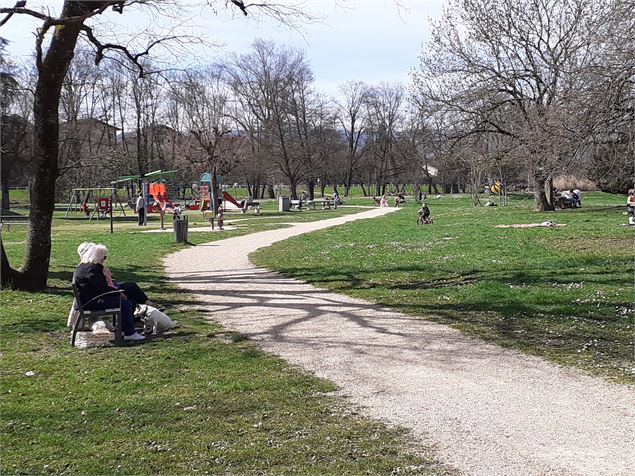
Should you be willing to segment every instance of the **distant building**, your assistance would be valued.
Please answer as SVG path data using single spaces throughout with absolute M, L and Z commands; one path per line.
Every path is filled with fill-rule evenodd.
M 60 163 L 64 165 L 79 164 L 98 157 L 104 157 L 110 155 L 115 151 L 118 128 L 98 119 L 88 118 L 75 121 L 71 121 L 60 124 L 59 132 L 60 148 Z

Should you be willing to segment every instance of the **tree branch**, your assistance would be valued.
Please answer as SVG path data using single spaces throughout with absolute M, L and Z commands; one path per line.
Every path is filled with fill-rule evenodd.
M 89 42 L 96 47 L 95 64 L 98 65 L 103 60 L 105 51 L 110 50 L 119 51 L 131 61 L 139 70 L 139 77 L 143 77 L 148 73 L 144 70 L 144 66 L 140 63 L 140 59 L 149 55 L 152 48 L 162 43 L 173 40 L 178 40 L 179 36 L 172 36 L 158 39 L 150 43 L 145 50 L 139 53 L 133 54 L 125 46 L 113 43 L 101 43 L 95 36 L 91 27 L 86 25 L 82 25 L 81 29 L 85 34 Z
M 89 11 L 85 14 L 62 18 L 56 18 L 37 11 L 25 8 L 26 0 L 21 0 L 16 2 L 16 6 L 9 8 L 0 8 L 0 14 L 7 14 L 0 22 L 0 26 L 3 26 L 15 14 L 25 14 L 50 23 L 49 26 L 54 25 L 64 25 L 76 23 L 83 23 L 85 20 L 94 16 L 102 14 L 109 6 L 117 7 L 121 2 L 113 2 L 109 1 L 99 2 L 95 2 L 94 10 Z M 101 6 L 97 7 L 100 2 Z

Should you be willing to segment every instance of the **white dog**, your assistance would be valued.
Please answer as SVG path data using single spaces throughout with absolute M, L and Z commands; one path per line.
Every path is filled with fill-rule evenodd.
M 170 329 L 174 327 L 178 324 L 178 321 L 173 321 L 165 314 L 154 307 L 146 305 L 137 305 L 135 312 L 136 317 L 144 320 L 146 332 L 147 333 L 151 331 L 152 334 L 156 334 Z

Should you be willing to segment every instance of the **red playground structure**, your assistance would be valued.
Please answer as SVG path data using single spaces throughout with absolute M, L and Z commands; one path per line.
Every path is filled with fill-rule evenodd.
M 165 182 L 151 182 L 148 186 L 148 192 L 152 197 L 152 201 L 148 204 L 147 209 L 148 213 L 157 212 L 171 213 L 174 208 L 174 204 L 169 197 L 167 193 L 167 188 Z

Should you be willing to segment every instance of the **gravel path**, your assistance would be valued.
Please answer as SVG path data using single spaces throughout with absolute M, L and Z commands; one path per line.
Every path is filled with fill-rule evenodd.
M 373 218 L 395 210 L 391 208 L 377 208 L 366 212 L 213 242 L 180 251 L 166 258 L 165 265 L 170 279 L 206 302 L 212 319 L 255 340 L 262 348 L 340 385 L 343 394 L 366 408 L 370 416 L 407 427 L 422 443 L 435 445 L 439 459 L 466 474 L 481 475 L 635 475 L 635 393 L 632 387 L 613 385 L 570 369 L 484 343 L 445 326 L 414 319 L 365 302 L 336 294 L 254 267 L 246 256 L 253 251 L 289 237 L 363 218 Z

